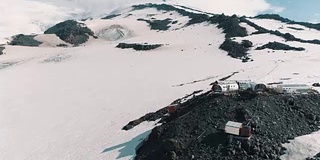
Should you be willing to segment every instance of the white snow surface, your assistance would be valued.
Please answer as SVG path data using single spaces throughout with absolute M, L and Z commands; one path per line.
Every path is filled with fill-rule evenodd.
M 155 125 L 155 122 L 144 123 L 129 131 L 124 131 L 120 129 L 130 121 L 169 105 L 173 101 L 197 90 L 210 90 L 209 84 L 218 79 L 227 76 L 236 71 L 240 72 L 233 76 L 230 80 L 243 80 L 250 79 L 257 82 L 269 82 L 302 83 L 311 84 L 319 81 L 320 45 L 305 44 L 296 42 L 283 42 L 282 38 L 267 34 L 255 35 L 235 39 L 239 41 L 249 39 L 257 46 L 271 41 L 277 41 L 294 46 L 300 46 L 308 49 L 302 52 L 288 51 L 277 51 L 269 53 L 265 50 L 259 51 L 251 50 L 250 54 L 254 62 L 244 63 L 240 60 L 229 57 L 226 52 L 218 49 L 220 45 L 224 40 L 224 33 L 214 25 L 204 23 L 191 26 L 180 29 L 176 24 L 168 31 L 151 31 L 146 22 L 135 20 L 144 13 L 137 11 L 133 15 L 125 18 L 125 15 L 111 20 L 89 20 L 85 22 L 95 33 L 113 25 L 118 25 L 131 31 L 132 35 L 116 41 L 107 41 L 103 39 L 92 39 L 87 43 L 78 47 L 70 48 L 63 48 L 51 47 L 60 42 L 55 35 L 40 35 L 36 38 L 48 42 L 41 47 L 6 46 L 5 53 L 0 58 L 0 159 L 23 160 L 46 159 L 50 160 L 89 159 L 131 159 L 135 153 L 135 148 L 148 134 Z M 316 150 L 320 150 L 319 143 L 313 144 L 314 150 L 306 152 L 298 148 L 315 142 L 311 139 L 320 138 L 320 132 L 297 138 L 295 143 L 288 147 L 288 156 L 293 160 L 309 157 Z M 151 51 L 136 51 L 129 49 L 121 49 L 115 48 L 119 41 L 131 43 L 154 43 L 167 44 L 162 47 Z M 167 13 L 183 24 L 189 20 L 176 14 Z M 158 20 L 167 16 L 156 15 Z

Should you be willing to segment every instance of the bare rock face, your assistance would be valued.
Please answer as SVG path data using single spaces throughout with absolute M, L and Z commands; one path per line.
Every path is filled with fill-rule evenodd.
M 300 51 L 304 51 L 305 49 L 301 47 L 293 47 L 282 43 L 276 42 L 269 42 L 269 43 L 257 48 L 256 50 L 261 50 L 265 49 L 269 48 L 267 49 L 280 50 L 285 50 L 289 51 L 287 50 Z
M 120 43 L 115 47 L 123 49 L 127 49 L 131 48 L 137 51 L 141 51 L 152 50 L 160 47 L 164 45 L 162 44 L 147 44 L 131 43 Z
M 40 42 L 34 39 L 34 37 L 37 35 L 29 35 L 19 34 L 12 37 L 13 38 L 9 44 L 10 45 L 26 46 L 35 47 L 36 47 L 43 43 L 41 42 Z
M 122 39 L 125 39 L 133 36 L 133 31 L 132 31 L 125 27 L 118 25 L 112 25 L 96 33 L 99 38 L 105 39 L 110 41 L 114 41 Z
M 94 38 L 94 34 L 84 23 L 80 23 L 76 21 L 72 20 L 69 20 L 59 23 L 45 31 L 44 34 L 55 34 L 62 40 L 69 43 L 74 45 L 78 45 L 86 42 L 89 38 L 89 36 L 93 36 Z

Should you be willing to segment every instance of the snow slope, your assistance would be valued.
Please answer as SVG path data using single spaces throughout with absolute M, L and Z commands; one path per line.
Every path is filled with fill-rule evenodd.
M 282 51 L 277 51 L 269 53 L 265 50 L 259 51 L 251 50 L 250 54 L 254 61 L 249 63 L 243 63 L 239 60 L 228 57 L 227 53 L 218 49 L 224 38 L 222 30 L 211 24 L 203 23 L 176 30 L 180 26 L 174 26 L 168 31 L 160 31 L 150 30 L 146 22 L 135 20 L 147 15 L 142 11 L 134 11 L 132 16 L 126 17 L 125 15 L 109 20 L 94 19 L 85 22 L 94 32 L 98 32 L 113 25 L 119 25 L 131 31 L 133 35 L 114 41 L 99 39 L 92 39 L 83 46 L 71 48 L 58 48 L 52 47 L 48 44 L 41 47 L 30 47 L 6 46 L 5 55 L 0 56 L 0 136 L 0 159 L 20 160 L 49 159 L 129 159 L 134 156 L 135 148 L 148 134 L 155 124 L 154 122 L 144 123 L 129 131 L 122 131 L 121 128 L 130 121 L 150 112 L 155 111 L 169 104 L 176 99 L 200 89 L 206 90 L 210 89 L 209 83 L 238 71 L 231 79 L 243 80 L 250 79 L 259 82 L 273 82 L 284 81 L 288 83 L 305 83 L 310 84 L 319 81 L 320 45 L 302 44 L 295 42 L 282 42 L 288 44 L 307 48 L 306 52 Z M 120 42 L 143 42 L 168 44 L 160 48 L 149 51 L 136 51 L 129 49 L 122 50 L 115 47 Z M 251 40 L 257 45 L 273 40 L 282 41 L 282 39 L 268 34 L 262 34 L 241 38 Z M 157 11 L 152 9 L 146 11 L 156 14 L 156 18 L 165 18 L 169 16 L 177 20 L 183 25 L 188 19 L 175 13 L 163 15 Z M 55 36 L 37 37 L 48 42 L 60 43 Z M 312 154 L 303 152 L 303 158 Z M 315 134 L 311 137 L 316 137 L 320 134 Z
M 261 19 L 249 18 L 250 21 L 264 28 L 275 31 L 277 30 L 281 32 L 282 33 L 289 33 L 293 35 L 297 38 L 300 38 L 305 40 L 309 40 L 320 39 L 320 31 L 315 29 L 308 28 L 304 26 L 295 24 L 289 24 L 281 22 L 276 20 L 266 19 Z

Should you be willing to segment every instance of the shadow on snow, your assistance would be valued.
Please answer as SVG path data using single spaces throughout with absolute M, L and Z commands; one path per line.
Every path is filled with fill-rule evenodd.
M 126 142 L 113 146 L 107 148 L 102 151 L 102 153 L 106 153 L 117 149 L 122 148 L 118 151 L 121 153 L 117 156 L 117 159 L 129 156 L 134 156 L 136 152 L 136 149 L 142 145 L 142 143 L 147 136 L 151 133 L 151 130 L 149 130 L 137 136 L 130 140 L 131 141 Z

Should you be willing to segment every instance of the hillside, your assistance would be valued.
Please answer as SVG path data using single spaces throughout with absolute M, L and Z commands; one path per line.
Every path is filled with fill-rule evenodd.
M 282 82 L 287 83 L 301 83 L 311 85 L 319 82 L 319 38 L 320 31 L 300 24 L 290 24 L 275 20 L 212 14 L 203 12 L 186 7 L 164 4 L 140 4 L 122 8 L 100 18 L 87 19 L 58 22 L 42 34 L 33 34 L 29 33 L 19 34 L 11 38 L 11 43 L 1 46 L 0 51 L 6 54 L 0 55 L 0 85 L 0 103 L 0 133 L 3 137 L 0 143 L 0 159 L 31 159 L 130 159 L 136 155 L 136 148 L 152 131 L 154 127 L 162 128 L 167 126 L 159 126 L 158 121 L 144 122 L 128 131 L 121 130 L 127 123 L 148 113 L 157 111 L 170 104 L 177 99 L 200 90 L 196 95 L 206 94 L 210 87 L 210 83 L 220 79 L 239 80 L 250 80 L 262 83 Z M 288 146 L 287 155 L 300 155 L 305 158 L 315 155 L 314 150 L 301 153 L 293 146 Z M 315 130 L 310 130 L 293 136 L 303 135 Z M 210 107 L 211 100 L 202 107 Z M 320 133 L 316 133 L 310 137 L 317 137 Z M 189 116 L 197 116 L 197 112 Z M 280 25 L 284 29 L 277 29 Z M 264 47 L 270 43 L 274 45 Z
M 278 159 L 286 153 L 286 149 L 280 144 L 286 143 L 298 136 L 309 134 L 318 130 L 320 109 L 319 110 L 320 95 L 300 95 L 296 96 L 280 95 L 259 95 L 251 93 L 241 93 L 235 96 L 228 96 L 214 95 L 209 92 L 193 98 L 184 103 L 180 104 L 175 116 L 160 116 L 162 125 L 154 128 L 146 141 L 137 149 L 137 160 L 158 159 L 166 159 L 171 160 L 178 159 L 217 159 L 222 160 L 245 159 Z M 228 135 L 221 131 L 228 121 L 242 122 L 246 124 L 249 122 L 254 126 L 254 134 L 250 141 L 237 141 L 229 143 Z M 147 116 L 152 117 L 152 112 Z M 156 112 L 154 116 L 160 113 Z M 312 156 L 318 153 L 316 151 Z

